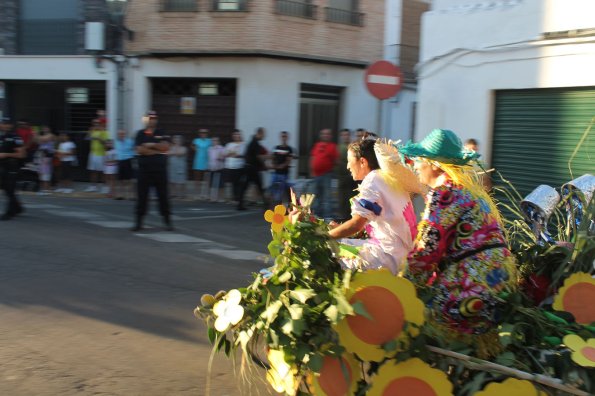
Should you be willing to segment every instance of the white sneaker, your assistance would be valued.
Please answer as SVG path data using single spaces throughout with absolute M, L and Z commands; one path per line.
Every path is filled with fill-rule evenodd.
M 92 185 L 88 187 L 83 191 L 88 192 L 93 192 L 97 191 L 97 187 L 93 185 Z

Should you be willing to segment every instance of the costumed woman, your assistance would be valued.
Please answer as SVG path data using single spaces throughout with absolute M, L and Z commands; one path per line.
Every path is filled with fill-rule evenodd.
M 401 163 L 398 153 L 392 144 L 370 139 L 364 139 L 350 144 L 348 148 L 347 167 L 355 181 L 361 181 L 358 195 L 353 198 L 351 209 L 351 219 L 341 224 L 331 223 L 330 238 L 340 239 L 341 252 L 340 257 L 342 264 L 346 267 L 354 269 L 368 269 L 387 268 L 395 275 L 401 272 L 406 255 L 412 249 L 416 231 L 416 218 L 410 198 L 410 193 L 421 191 L 421 186 L 413 173 Z M 368 239 L 341 239 L 351 237 L 365 230 L 368 235 Z
M 498 209 L 477 178 L 470 163 L 479 156 L 476 152 L 464 149 L 458 136 L 450 130 L 435 129 L 419 143 L 409 143 L 399 147 L 400 154 L 414 161 L 414 169 L 422 183 L 430 187 L 426 200 L 426 206 L 412 250 L 408 256 L 408 276 L 420 288 L 430 292 L 431 298 L 429 303 L 433 321 L 454 337 L 475 344 L 485 357 L 496 352 L 498 342 L 493 342 L 498 321 L 498 293 L 513 290 L 516 283 L 516 269 L 514 260 L 505 240 L 502 221 Z M 467 337 L 474 334 L 480 337 Z

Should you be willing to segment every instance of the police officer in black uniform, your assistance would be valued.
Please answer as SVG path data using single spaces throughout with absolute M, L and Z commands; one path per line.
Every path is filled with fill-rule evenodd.
M 138 231 L 142 229 L 143 225 L 143 218 L 147 212 L 147 208 L 150 188 L 155 187 L 159 203 L 160 214 L 162 215 L 167 230 L 174 230 L 170 218 L 170 207 L 168 193 L 167 166 L 167 154 L 169 147 L 169 136 L 165 135 L 163 131 L 157 129 L 157 114 L 153 111 L 149 111 L 146 116 L 146 128 L 139 130 L 136 135 L 135 142 L 136 150 L 138 157 L 138 177 L 137 190 L 136 221 L 132 231 Z
M 5 213 L 0 218 L 0 220 L 8 220 L 23 212 L 23 208 L 16 196 L 16 188 L 17 176 L 20 166 L 22 160 L 25 156 L 25 152 L 22 139 L 13 131 L 13 124 L 9 118 L 3 118 L 0 123 L 0 176 L 2 188 L 5 192 L 7 199 L 7 204 Z

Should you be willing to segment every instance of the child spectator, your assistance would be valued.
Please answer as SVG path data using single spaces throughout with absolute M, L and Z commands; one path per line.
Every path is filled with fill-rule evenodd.
M 132 189 L 133 169 L 132 162 L 135 155 L 134 140 L 127 135 L 126 131 L 122 129 L 118 131 L 116 142 L 115 140 L 114 145 L 116 151 L 118 164 L 118 181 L 116 184 L 116 188 L 117 192 L 114 193 L 116 199 L 120 200 L 128 198 L 132 198 L 133 193 Z
M 207 196 L 208 185 L 205 181 L 208 168 L 208 149 L 211 145 L 211 141 L 208 137 L 208 129 L 199 129 L 199 137 L 193 140 L 192 144 L 192 148 L 195 152 L 195 155 L 193 164 L 194 176 L 196 181 L 196 185 L 198 193 L 198 198 L 206 198 Z
M 183 140 L 181 135 L 175 135 L 172 140 L 172 144 L 170 147 L 168 154 L 168 165 L 169 177 L 171 196 L 183 198 L 185 197 L 185 188 L 187 180 L 187 148 L 183 146 Z
M 118 167 L 117 154 L 115 149 L 113 140 L 107 139 L 105 146 L 106 150 L 104 158 L 104 174 L 107 187 L 107 197 L 115 197 L 115 188 L 116 176 L 118 173 Z
M 72 185 L 72 172 L 76 163 L 76 146 L 70 139 L 69 135 L 63 132 L 59 136 L 59 144 L 57 154 L 60 161 L 60 184 L 62 187 L 56 190 L 58 192 L 69 193 L 73 192 Z
M 38 158 L 38 169 L 39 179 L 41 183 L 41 187 L 39 195 L 48 195 L 51 193 L 50 188 L 50 183 L 52 178 L 53 164 L 53 159 L 55 152 L 55 144 L 54 137 L 49 127 L 43 126 L 40 133 L 39 140 L 39 148 L 37 152 Z

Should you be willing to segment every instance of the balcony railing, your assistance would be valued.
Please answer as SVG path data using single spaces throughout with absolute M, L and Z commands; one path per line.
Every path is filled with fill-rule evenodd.
M 245 0 L 212 0 L 211 11 L 227 12 L 246 11 L 248 10 L 247 2 L 249 1 Z
M 339 23 L 357 26 L 363 26 L 364 13 L 354 11 L 335 8 L 325 7 L 325 20 L 328 22 Z
M 160 6 L 160 10 L 164 12 L 193 12 L 198 11 L 197 0 L 161 0 Z
M 276 0 L 276 13 L 278 14 L 291 16 L 312 19 L 316 19 L 317 6 L 304 1 L 278 0 Z

